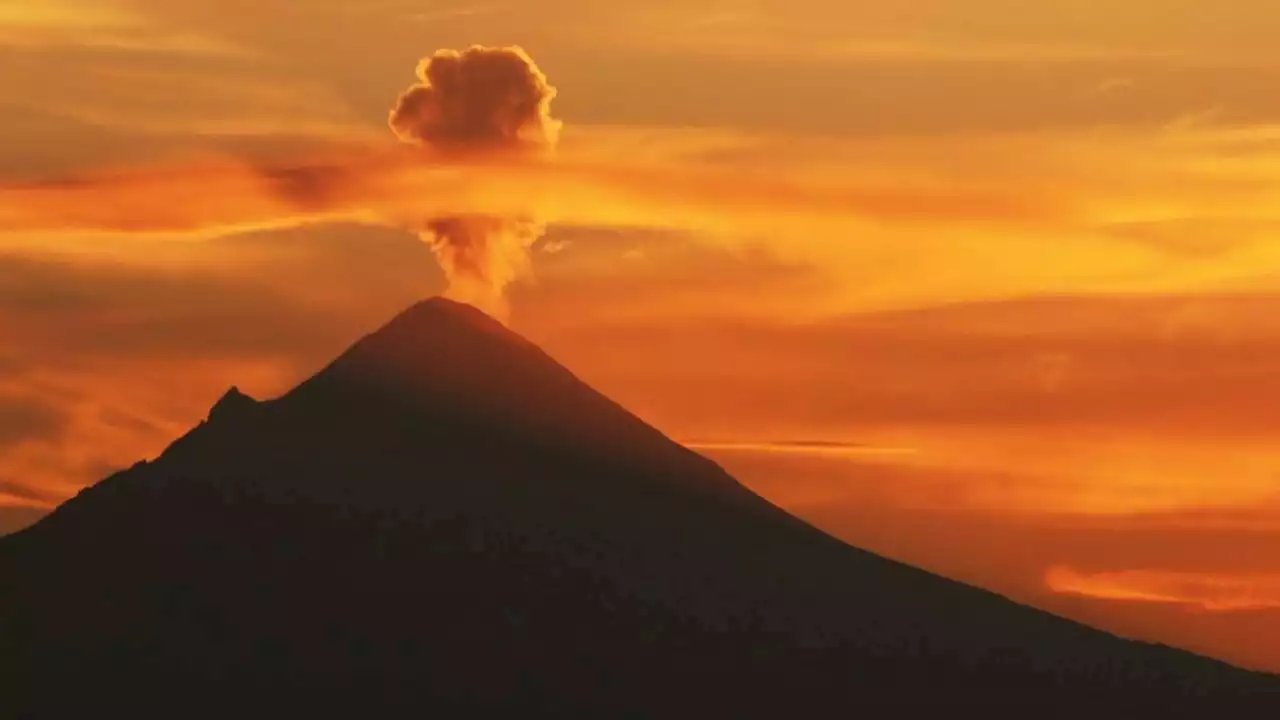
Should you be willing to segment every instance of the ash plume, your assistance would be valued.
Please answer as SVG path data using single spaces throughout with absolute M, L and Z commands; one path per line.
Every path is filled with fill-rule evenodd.
M 550 115 L 550 104 L 557 92 L 522 48 L 473 46 L 464 51 L 442 50 L 418 63 L 418 82 L 402 94 L 389 116 L 389 126 L 403 142 L 415 144 L 445 155 L 534 155 L 550 152 L 556 144 L 561 123 Z M 506 311 L 505 288 L 530 273 L 530 249 L 545 229 L 535 217 L 470 214 L 453 216 L 429 218 L 416 228 L 433 248 L 449 282 L 448 295 L 504 317 Z

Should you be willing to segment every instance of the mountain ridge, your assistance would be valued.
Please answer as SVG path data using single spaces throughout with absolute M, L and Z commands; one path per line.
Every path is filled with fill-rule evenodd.
M 1115 710 L 1117 701 L 1186 718 L 1211 706 L 1249 713 L 1256 702 L 1280 708 L 1280 680 L 1165 647 L 1128 641 L 846 545 L 764 501 L 712 462 L 674 442 L 592 389 L 533 345 L 473 308 L 433 299 L 409 308 L 282 397 L 257 402 L 233 387 L 212 408 L 207 419 L 161 453 L 88 489 L 31 528 L 0 540 L 0 645 L 22 659 L 26 693 L 0 686 L 0 710 L 8 698 L 34 717 L 49 698 L 29 691 L 72 676 L 122 706 L 138 701 L 136 679 L 149 673 L 197 694 L 223 683 L 230 702 L 276 678 L 278 701 L 325 708 L 335 699 L 391 711 L 449 708 L 465 712 L 528 709 L 680 716 L 693 707 L 765 717 L 799 707 L 805 697 L 848 711 L 936 707 L 1032 708 L 1041 713 Z

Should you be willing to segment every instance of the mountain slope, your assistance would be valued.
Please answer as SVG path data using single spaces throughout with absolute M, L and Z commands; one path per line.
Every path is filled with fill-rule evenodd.
M 832 716 L 898 717 L 917 710 L 968 706 L 1010 716 L 1070 717 L 1086 710 L 1098 716 L 1269 717 L 1280 707 L 1280 682 L 1166 648 L 1131 643 L 850 547 L 779 510 L 742 486 L 709 461 L 679 446 L 588 387 L 535 347 L 468 306 L 435 299 L 409 309 L 281 399 L 259 403 L 233 390 L 214 407 L 209 418 L 154 460 L 107 478 L 26 531 L 0 540 L 0 657 L 13 671 L 0 674 L 0 717 L 37 717 L 106 709 L 161 716 L 285 708 L 289 715 L 336 710 L 365 714 L 506 712 L 679 717 Z

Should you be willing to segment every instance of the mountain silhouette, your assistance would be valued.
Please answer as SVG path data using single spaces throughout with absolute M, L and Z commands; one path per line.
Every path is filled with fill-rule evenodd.
M 912 717 L 972 708 L 992 717 L 1274 717 L 1280 706 L 1280 680 L 1161 646 L 1127 641 L 849 546 L 772 506 L 706 459 L 667 438 L 582 382 L 529 342 L 470 306 L 435 298 L 416 305 L 355 345 L 312 378 L 278 399 L 259 402 L 232 388 L 200 424 L 161 454 L 86 489 L 36 525 L 0 540 L 0 718 L 75 717 L 106 713 L 137 717 L 353 715 L 357 717 L 530 715 L 557 717 Z

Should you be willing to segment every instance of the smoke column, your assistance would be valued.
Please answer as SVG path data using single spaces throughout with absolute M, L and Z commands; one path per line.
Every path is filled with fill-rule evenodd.
M 550 104 L 557 92 L 522 48 L 474 46 L 464 51 L 442 50 L 421 61 L 417 69 L 418 82 L 401 95 L 388 120 L 398 139 L 447 155 L 495 155 L 514 156 L 550 153 L 555 147 L 561 123 L 550 116 Z M 435 252 L 449 283 L 447 294 L 455 299 L 471 303 L 501 318 L 506 314 L 505 288 L 531 272 L 530 252 L 533 244 L 543 233 L 545 227 L 535 218 L 469 214 L 428 219 L 417 229 Z

